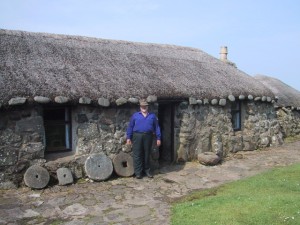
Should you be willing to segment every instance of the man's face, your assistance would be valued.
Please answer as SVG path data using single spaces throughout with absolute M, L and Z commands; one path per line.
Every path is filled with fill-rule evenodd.
M 141 112 L 146 113 L 148 112 L 148 106 L 140 106 Z

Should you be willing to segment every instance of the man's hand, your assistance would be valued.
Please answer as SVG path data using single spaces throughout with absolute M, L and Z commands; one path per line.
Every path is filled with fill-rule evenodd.
M 131 145 L 132 143 L 133 142 L 129 139 L 127 139 L 126 144 Z
M 161 144 L 161 140 L 157 140 L 157 146 L 159 147 Z

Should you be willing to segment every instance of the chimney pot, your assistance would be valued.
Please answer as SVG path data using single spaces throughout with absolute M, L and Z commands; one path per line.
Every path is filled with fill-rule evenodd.
M 227 46 L 222 46 L 220 50 L 220 60 L 226 62 L 227 61 L 227 57 L 228 51 Z

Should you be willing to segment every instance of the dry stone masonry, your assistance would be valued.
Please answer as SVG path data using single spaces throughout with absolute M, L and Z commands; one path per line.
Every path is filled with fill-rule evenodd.
M 112 175 L 113 171 L 119 176 L 133 176 L 132 149 L 126 145 L 126 130 L 131 115 L 138 110 L 138 98 L 133 97 L 127 98 L 122 97 L 114 101 L 110 101 L 105 98 L 100 98 L 95 101 L 85 96 L 80 98 L 77 104 L 71 106 L 72 130 L 72 151 L 69 160 L 58 163 L 45 160 L 45 131 L 43 115 L 43 107 L 50 103 L 65 106 L 69 100 L 63 96 L 56 96 L 53 100 L 43 96 L 37 96 L 33 99 L 36 104 L 28 104 L 30 100 L 23 97 L 12 98 L 7 104 L 1 103 L 0 120 L 0 188 L 14 188 L 24 184 L 33 188 L 40 188 L 44 185 L 36 185 L 41 175 L 37 173 L 44 168 L 49 172 L 51 179 L 56 179 L 59 185 L 67 185 L 87 176 L 95 180 L 106 180 Z M 271 97 L 265 96 L 240 95 L 238 96 L 228 95 L 227 99 L 223 98 L 205 99 L 198 99 L 192 96 L 186 101 L 174 103 L 174 160 L 181 161 L 199 160 L 202 164 L 211 165 L 219 162 L 230 153 L 235 153 L 239 151 L 249 151 L 270 146 L 276 146 L 282 144 L 284 138 L 300 134 L 300 114 L 298 108 L 274 108 Z M 238 131 L 233 130 L 231 106 L 235 101 L 241 101 L 242 128 Z M 159 104 L 156 96 L 151 95 L 146 98 L 150 104 L 151 111 L 158 112 Z M 152 160 L 153 168 L 158 168 L 158 150 Z M 37 166 L 33 175 L 29 176 L 27 172 L 33 166 Z M 95 155 L 99 157 L 98 161 L 92 160 Z

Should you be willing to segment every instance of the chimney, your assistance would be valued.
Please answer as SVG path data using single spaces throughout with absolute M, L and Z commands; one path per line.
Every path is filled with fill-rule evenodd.
M 227 57 L 228 51 L 227 46 L 222 46 L 220 49 L 220 59 L 221 61 L 226 63 L 230 65 L 235 67 L 236 68 L 237 68 L 236 64 L 228 60 Z
M 227 51 L 227 46 L 222 46 L 220 50 L 220 60 L 224 62 L 225 62 L 229 61 L 227 59 L 228 49 Z

